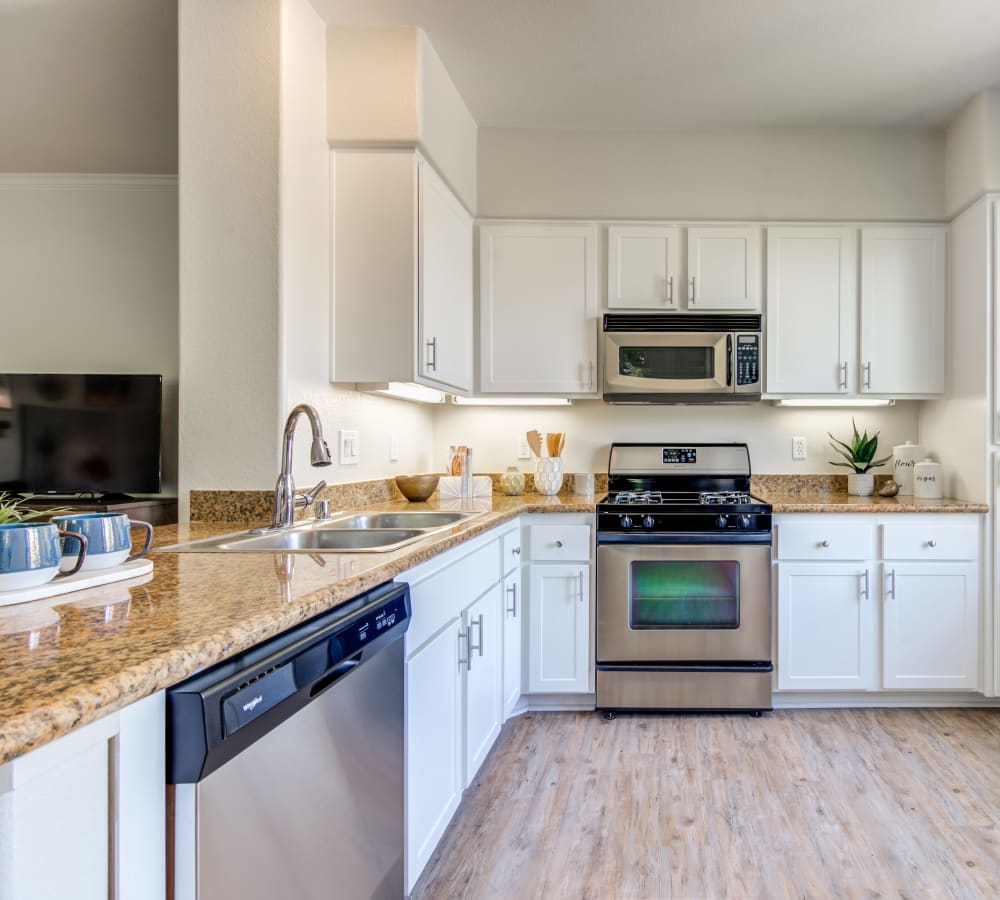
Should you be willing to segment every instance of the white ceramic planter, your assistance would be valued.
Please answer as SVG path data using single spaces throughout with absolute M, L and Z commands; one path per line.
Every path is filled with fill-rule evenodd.
M 561 457 L 542 457 L 537 460 L 535 475 L 535 488 L 537 493 L 545 495 L 554 495 L 558 493 L 563 483 L 563 463 Z
M 872 496 L 874 489 L 874 475 L 871 473 L 860 474 L 856 473 L 850 473 L 847 477 L 847 493 L 852 496 Z

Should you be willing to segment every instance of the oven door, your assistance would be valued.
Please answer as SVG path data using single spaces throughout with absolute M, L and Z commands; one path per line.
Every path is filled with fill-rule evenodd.
M 597 663 L 757 662 L 771 661 L 771 549 L 769 545 L 725 544 L 606 544 L 597 547 Z
M 697 394 L 724 394 L 733 392 L 732 334 L 727 332 L 668 333 L 612 332 L 605 334 L 605 395 Z

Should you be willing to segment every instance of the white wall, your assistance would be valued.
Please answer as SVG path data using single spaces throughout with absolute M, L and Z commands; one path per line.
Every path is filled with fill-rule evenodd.
M 178 369 L 177 233 L 177 186 L 175 177 L 126 176 L 0 175 L 0 370 L 26 372 L 92 372 L 161 374 L 164 378 L 164 493 L 177 490 L 177 391 Z
M 516 460 L 518 443 L 529 429 L 566 433 L 565 471 L 606 472 L 610 446 L 613 441 L 662 442 L 747 441 L 754 473 L 847 473 L 825 463 L 835 457 L 829 446 L 828 430 L 842 440 L 850 436 L 852 414 L 861 430 L 880 430 L 879 455 L 891 455 L 893 445 L 917 438 L 917 403 L 907 401 L 885 409 L 837 409 L 777 408 L 766 402 L 749 406 L 612 406 L 594 401 L 581 401 L 570 407 L 536 408 L 480 408 L 451 406 L 439 409 L 435 418 L 435 469 L 443 467 L 449 445 L 464 443 L 473 447 L 475 471 L 502 471 L 512 464 L 531 472 L 533 461 Z M 804 462 L 791 460 L 791 437 L 806 436 L 809 456 Z M 891 466 L 876 471 L 891 472 Z
M 466 105 L 423 30 L 409 26 L 331 26 L 328 32 L 328 135 L 332 146 L 419 146 L 467 208 L 475 213 L 477 201 L 477 126 Z
M 355 429 L 361 432 L 361 463 L 315 470 L 309 463 L 308 428 L 303 424 L 296 444 L 294 474 L 297 484 L 310 485 L 320 478 L 332 483 L 424 471 L 430 466 L 432 417 L 428 407 L 358 393 L 330 383 L 330 217 L 329 150 L 327 144 L 327 28 L 307 0 L 283 0 L 281 11 L 280 224 L 280 270 L 282 321 L 281 357 L 283 362 L 285 411 L 302 402 L 314 404 L 323 420 L 327 439 L 336 458 L 338 428 Z M 400 436 L 400 460 L 389 462 L 389 442 L 392 432 Z
M 990 334 L 989 237 L 989 200 L 981 198 L 953 221 L 950 251 L 950 302 L 948 307 L 947 394 L 943 399 L 923 403 L 920 414 L 920 439 L 923 446 L 943 463 L 946 494 L 986 502 L 989 480 L 987 447 L 990 442 L 988 431 L 989 413 L 987 403 Z
M 987 190 L 1000 190 L 1000 87 L 980 92 L 969 101 L 948 127 L 946 133 L 946 207 L 948 215 L 952 216 Z
M 791 129 L 654 132 L 571 132 L 481 128 L 479 132 L 478 216 L 488 217 L 799 219 L 942 219 L 944 212 L 944 135 L 932 130 L 868 129 Z

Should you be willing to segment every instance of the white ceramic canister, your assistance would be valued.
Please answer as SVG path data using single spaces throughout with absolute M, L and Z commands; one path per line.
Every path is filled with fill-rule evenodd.
M 906 441 L 903 445 L 893 446 L 893 479 L 899 486 L 899 495 L 910 495 L 914 493 L 913 471 L 914 465 L 925 457 L 924 449 L 910 441 Z
M 913 494 L 916 499 L 940 499 L 942 495 L 942 468 L 940 464 L 930 459 L 926 459 L 913 465 Z

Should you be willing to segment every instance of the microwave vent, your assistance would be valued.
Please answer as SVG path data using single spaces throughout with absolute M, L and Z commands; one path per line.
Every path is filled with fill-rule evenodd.
M 663 314 L 604 314 L 604 332 L 725 332 L 729 331 L 758 332 L 762 331 L 762 316 L 756 315 Z

